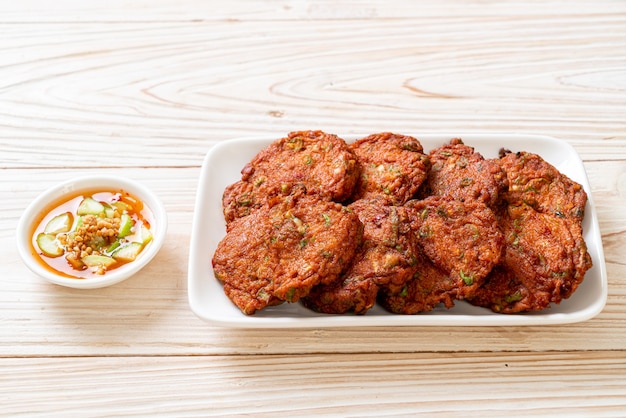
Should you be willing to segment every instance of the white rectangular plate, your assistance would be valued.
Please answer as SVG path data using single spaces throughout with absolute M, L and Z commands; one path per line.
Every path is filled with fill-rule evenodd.
M 598 314 L 605 306 L 607 295 L 607 277 L 600 231 L 587 177 L 580 157 L 568 143 L 551 137 L 520 135 L 473 135 L 412 135 L 418 138 L 427 152 L 446 143 L 453 137 L 461 137 L 465 144 L 473 147 L 486 158 L 496 158 L 501 147 L 515 151 L 526 151 L 538 154 L 572 179 L 582 185 L 589 196 L 583 225 L 584 235 L 593 263 L 584 280 L 572 297 L 543 311 L 526 314 L 496 314 L 489 310 L 458 301 L 453 309 L 438 308 L 430 312 L 413 315 L 398 315 L 389 313 L 377 305 L 363 315 L 344 314 L 340 315 L 319 314 L 306 309 L 299 303 L 281 305 L 264 309 L 251 316 L 244 315 L 225 295 L 221 283 L 214 277 L 211 262 L 216 247 L 225 234 L 225 225 L 221 204 L 222 194 L 226 186 L 240 179 L 240 170 L 260 151 L 277 138 L 255 138 L 228 140 L 213 147 L 204 159 L 199 182 L 191 235 L 188 277 L 188 295 L 191 308 L 196 315 L 214 325 L 244 328 L 312 328 L 371 326 L 494 326 L 563 324 L 584 321 Z M 344 137 L 348 143 L 361 137 L 352 135 Z

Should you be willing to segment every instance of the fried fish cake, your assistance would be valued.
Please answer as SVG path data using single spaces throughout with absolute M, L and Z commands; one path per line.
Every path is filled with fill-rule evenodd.
M 349 265 L 360 244 L 363 228 L 358 216 L 341 204 L 322 200 L 317 196 L 290 196 L 275 200 L 245 217 L 236 219 L 218 245 L 212 260 L 215 276 L 223 283 L 226 295 L 246 314 L 252 314 L 256 311 L 283 301 L 295 302 L 307 294 L 317 284 L 334 282 Z
M 436 266 L 451 276 L 457 286 L 457 297 L 462 299 L 471 294 L 482 282 L 494 266 L 500 262 L 504 248 L 504 237 L 498 226 L 494 212 L 483 203 L 476 201 L 464 202 L 447 197 L 432 196 L 422 200 L 412 200 L 406 205 L 414 210 L 414 227 L 417 232 L 418 241 L 425 254 Z
M 372 280 L 360 277 L 352 276 L 346 276 L 336 283 L 328 285 L 319 285 L 313 288 L 309 294 L 301 300 L 304 306 L 313 311 L 326 314 L 342 314 L 350 312 L 360 315 L 364 314 L 374 306 L 379 288 Z
M 506 249 L 503 261 L 481 287 L 474 291 L 468 301 L 473 304 L 490 308 L 498 313 L 515 313 L 541 310 L 549 307 L 551 303 L 559 303 L 570 296 L 583 280 L 585 273 L 591 266 L 591 261 L 582 238 L 582 229 L 562 218 L 554 215 L 539 212 L 523 202 L 520 206 L 509 205 L 498 218 L 506 239 Z
M 226 221 L 227 229 L 230 228 L 231 223 L 236 219 L 249 215 L 253 211 L 263 206 L 267 198 L 258 196 L 258 191 L 253 184 L 245 181 L 240 180 L 227 186 L 224 191 L 222 197 L 222 204 L 224 216 Z
M 402 205 L 413 197 L 420 186 L 426 178 L 431 165 L 427 155 L 423 153 L 423 147 L 419 141 L 414 137 L 386 132 L 369 135 L 352 143 L 351 148 L 357 156 L 361 173 L 351 200 L 375 198 L 382 198 L 395 205 Z
M 527 204 L 539 212 L 553 215 L 563 219 L 571 220 L 578 223 L 582 222 L 586 203 L 588 198 L 586 193 L 581 185 L 563 174 L 539 155 L 527 152 L 519 152 L 515 153 L 502 149 L 500 155 L 499 162 L 505 172 L 508 179 L 509 186 L 503 197 L 506 202 L 513 205 Z
M 574 275 L 576 279 L 582 281 L 587 270 L 592 267 L 592 261 L 587 249 L 583 234 L 583 224 L 586 203 L 588 199 L 587 194 L 582 186 L 565 175 L 538 155 L 526 152 L 512 153 L 502 150 L 500 162 L 506 173 L 510 185 L 508 191 L 504 193 L 503 198 L 509 207 L 508 214 L 516 213 L 516 208 L 520 207 L 529 206 L 535 211 L 553 218 L 546 221 L 559 226 L 550 228 L 562 238 L 569 237 L 565 241 L 570 250 L 575 270 Z M 559 231 L 566 228 L 568 231 Z
M 507 184 L 507 178 L 501 166 L 496 160 L 486 159 L 472 147 L 465 145 L 461 139 L 455 137 L 447 144 L 432 150 L 429 154 L 432 166 L 427 179 L 422 195 L 449 196 L 460 201 L 476 201 L 484 203 L 491 207 L 495 206 L 499 200 L 500 193 L 506 190 Z
M 349 206 L 358 216 L 364 226 L 363 235 L 363 242 L 350 267 L 336 283 L 316 286 L 303 300 L 304 305 L 317 312 L 338 314 L 348 312 L 363 314 L 375 304 L 378 287 L 383 286 L 399 292 L 406 282 L 412 278 L 416 268 L 418 248 L 411 227 L 411 218 L 405 208 L 389 205 L 383 199 L 360 199 Z
M 509 180 L 509 189 L 502 195 L 506 205 L 498 215 L 498 222 L 504 233 L 506 241 L 506 252 L 501 266 L 472 297 L 471 302 L 477 305 L 489 307 L 496 312 L 511 313 L 542 310 L 571 296 L 583 280 L 587 270 L 593 265 L 584 240 L 582 224 L 587 195 L 582 186 L 564 175 L 538 155 L 525 152 L 512 153 L 502 150 L 500 160 Z
M 447 308 L 453 308 L 456 296 L 458 283 L 447 274 L 437 267 L 423 254 L 419 254 L 416 271 L 411 279 L 398 291 L 385 286 L 381 287 L 379 291 L 377 300 L 384 308 L 390 312 L 398 314 L 411 315 L 430 311 L 442 303 Z
M 343 202 L 351 196 L 359 175 L 359 168 L 356 157 L 346 142 L 338 136 L 320 131 L 299 131 L 290 133 L 285 137 L 275 141 L 256 155 L 242 170 L 242 178 L 225 190 L 222 202 L 224 215 L 227 223 L 242 216 L 246 216 L 263 205 L 267 199 L 279 195 L 290 195 L 295 187 L 304 189 L 306 193 L 319 195 L 321 199 L 338 202 Z

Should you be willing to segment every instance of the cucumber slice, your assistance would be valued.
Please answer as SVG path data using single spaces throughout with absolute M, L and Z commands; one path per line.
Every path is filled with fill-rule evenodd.
M 104 209 L 105 217 L 111 219 L 114 217 L 114 213 L 115 209 L 110 205 L 105 203 L 103 205 Z
M 117 249 L 121 245 L 121 241 L 119 239 L 115 241 L 107 248 L 106 252 L 109 253 L 110 253 Z
M 141 225 L 139 236 L 143 245 L 145 245 L 152 241 L 153 237 L 152 233 L 150 231 L 145 225 Z
M 123 212 L 128 211 L 132 210 L 132 207 L 128 204 L 122 201 L 115 201 L 117 202 L 113 202 L 111 205 L 117 208 L 120 213 L 125 213 Z
M 88 245 L 95 249 L 100 251 L 101 250 L 107 246 L 108 246 L 108 242 L 104 237 L 100 236 L 94 236 L 92 239 L 87 242 Z
M 133 228 L 134 223 L 130 215 L 129 215 L 125 213 L 121 215 L 120 221 L 120 225 L 118 235 L 119 239 L 127 236 L 131 233 L 132 226 Z
M 82 262 L 86 265 L 91 268 L 103 267 L 107 268 L 117 264 L 117 261 L 111 257 L 102 255 L 88 255 L 82 258 Z
M 116 260 L 124 262 L 129 262 L 134 261 L 139 254 L 143 248 L 143 244 L 136 242 L 131 242 L 129 244 L 119 248 L 113 252 L 112 257 Z
M 77 215 L 87 215 L 89 214 L 94 215 L 98 215 L 104 212 L 104 205 L 94 199 L 90 197 L 87 197 L 81 202 L 77 210 Z
M 45 234 L 51 234 L 55 235 L 59 233 L 69 232 L 71 228 L 73 221 L 73 215 L 69 212 L 67 212 L 54 217 L 46 225 L 44 231 Z
M 64 249 L 60 246 L 56 240 L 56 236 L 53 234 L 39 233 L 36 240 L 38 246 L 45 256 L 56 258 L 60 256 L 64 253 Z

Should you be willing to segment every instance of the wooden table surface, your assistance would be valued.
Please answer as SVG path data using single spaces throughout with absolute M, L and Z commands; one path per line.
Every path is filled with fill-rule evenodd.
M 625 416 L 626 410 L 626 2 L 619 0 L 580 1 L 442 1 L 438 2 L 297 0 L 232 1 L 154 0 L 148 2 L 55 0 L 0 2 L 0 359 L 0 416 L 64 416 L 358 416 Z M 582 157 L 597 209 L 608 274 L 608 301 L 603 311 L 591 320 L 570 325 L 517 327 L 424 327 L 277 329 L 230 329 L 211 326 L 194 315 L 187 301 L 187 268 L 195 195 L 203 158 L 216 143 L 247 135 L 279 136 L 301 129 L 320 129 L 341 135 L 388 130 L 406 133 L 511 133 L 555 136 L 570 143 Z M 15 225 L 27 205 L 45 189 L 67 179 L 92 173 L 117 174 L 136 179 L 155 191 L 166 205 L 170 222 L 166 244 L 150 265 L 134 277 L 113 287 L 84 291 L 49 284 L 29 271 L 21 261 L 15 245 Z

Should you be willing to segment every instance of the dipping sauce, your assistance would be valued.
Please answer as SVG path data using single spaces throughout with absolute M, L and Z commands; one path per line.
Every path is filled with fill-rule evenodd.
M 141 201 L 129 193 L 122 190 L 114 191 L 97 191 L 79 192 L 43 209 L 41 218 L 35 220 L 31 243 L 43 266 L 64 277 L 83 279 L 100 276 L 135 260 L 152 240 L 151 224 L 154 215 Z

